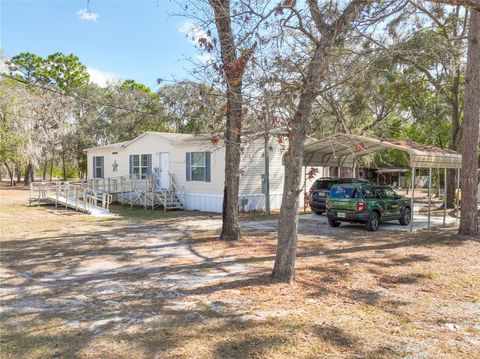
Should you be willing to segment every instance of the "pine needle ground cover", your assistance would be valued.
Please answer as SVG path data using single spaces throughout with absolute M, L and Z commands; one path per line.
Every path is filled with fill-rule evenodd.
M 276 245 L 276 231 L 255 216 L 242 218 L 243 239 L 236 242 L 222 242 L 217 239 L 221 223 L 219 215 L 183 212 L 167 215 L 159 210 L 147 215 L 119 208 L 119 217 L 99 219 L 65 210 L 43 207 L 26 207 L 27 192 L 19 190 L 0 190 L 1 266 L 1 358 L 420 358 L 480 358 L 480 243 L 478 238 L 459 238 L 455 228 L 411 233 L 385 231 L 370 233 L 359 227 L 331 230 L 325 224 L 301 223 L 295 285 L 286 285 L 270 281 Z

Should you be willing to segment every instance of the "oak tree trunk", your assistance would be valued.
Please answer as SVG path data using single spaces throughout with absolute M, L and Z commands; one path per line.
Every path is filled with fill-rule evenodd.
M 29 170 L 30 162 L 27 162 L 26 166 L 25 164 L 24 182 L 24 185 L 28 185 L 29 183 Z
M 10 179 L 10 186 L 14 187 L 13 186 L 15 185 L 14 174 L 14 165 L 9 166 L 7 163 L 4 163 L 5 166 Z
M 33 171 L 33 165 L 31 161 L 28 161 L 28 162 L 25 169 L 24 184 L 26 186 L 33 182 L 33 176 L 34 178 Z
M 65 181 L 67 180 L 66 163 L 65 155 L 65 151 L 62 146 L 62 168 L 63 180 Z
M 33 164 L 32 163 L 30 170 L 30 183 L 33 183 L 34 181 L 34 176 L 35 174 L 34 169 L 35 169 Z
M 471 9 L 470 26 L 468 40 L 468 46 L 465 93 L 464 107 L 462 164 L 461 179 L 462 183 L 461 212 L 459 233 L 467 235 L 478 235 L 478 229 L 477 204 L 478 198 L 478 155 L 479 137 L 480 105 L 480 11 Z
M 299 195 L 301 192 L 301 180 L 303 161 L 304 145 L 310 123 L 310 117 L 312 109 L 320 84 L 320 76 L 326 55 L 325 50 L 317 46 L 314 53 L 307 72 L 307 77 L 304 82 L 299 104 L 291 124 L 291 128 L 289 134 L 289 143 L 287 152 L 284 158 L 285 163 L 284 186 L 278 230 L 278 238 L 275 263 L 272 275 L 272 278 L 289 283 L 293 283 L 295 276 L 295 265 L 298 237 L 298 219 Z
M 52 181 L 53 173 L 53 169 L 54 161 L 53 156 L 50 162 L 50 172 L 49 177 L 50 181 Z
M 328 61 L 328 57 L 338 38 L 342 36 L 359 14 L 372 0 L 354 0 L 350 1 L 341 15 L 331 24 L 326 23 L 316 0 L 308 0 L 309 9 L 316 27 L 321 34 L 321 40 L 314 42 L 314 50 L 306 69 L 306 73 L 302 83 L 301 93 L 298 105 L 290 124 L 288 149 L 285 155 L 285 166 L 284 185 L 278 231 L 278 237 L 276 255 L 272 278 L 289 283 L 293 282 L 295 278 L 295 265 L 298 237 L 298 218 L 299 196 L 301 192 L 301 177 L 303 161 L 303 149 L 309 127 L 313 103 L 318 95 L 322 82 L 321 77 Z
M 46 180 L 46 174 L 48 165 L 48 161 L 46 156 L 45 156 L 43 165 L 42 174 L 42 179 L 45 180 Z
M 241 85 L 232 87 L 227 90 L 227 123 L 225 137 L 225 154 L 226 158 L 225 167 L 225 177 L 224 192 L 222 214 L 222 230 L 220 238 L 224 240 L 236 240 L 240 238 L 240 230 L 238 222 L 238 205 L 239 183 L 239 170 L 241 155 L 241 150 L 240 146 L 241 140 L 242 103 Z
M 230 10 L 230 0 L 210 0 L 210 4 L 215 13 L 215 22 L 219 39 L 221 56 L 223 67 L 223 73 L 227 88 L 226 94 L 227 98 L 225 141 L 225 178 L 222 214 L 223 223 L 220 238 L 226 240 L 236 240 L 240 238 L 240 231 L 238 221 L 239 166 L 240 166 L 241 147 L 242 113 L 243 100 L 242 95 L 243 78 L 248 61 L 250 56 L 249 51 L 245 51 L 238 57 L 232 27 Z
M 16 182 L 17 184 L 21 182 L 21 165 L 22 164 L 18 163 L 16 165 L 16 174 L 17 178 Z
M 303 159 L 303 149 L 307 131 L 305 124 L 301 120 L 302 115 L 299 110 L 295 116 L 297 118 L 294 125 L 296 129 L 290 133 L 288 150 L 284 158 L 285 162 L 284 189 L 282 198 L 281 211 L 278 227 L 278 239 L 275 262 L 273 271 L 272 278 L 289 283 L 293 283 L 295 276 L 295 266 L 298 238 L 298 219 L 299 195 L 301 192 L 301 179 Z M 307 101 L 304 101 L 304 106 L 310 106 Z
M 460 121 L 459 94 L 460 86 L 459 79 L 461 74 L 457 73 L 454 78 L 453 84 L 451 89 L 452 95 L 452 102 L 451 123 L 452 125 L 450 142 L 449 149 L 456 151 L 459 151 L 460 147 L 462 133 L 462 129 Z M 447 208 L 455 208 L 455 191 L 458 185 L 457 182 L 457 170 L 451 169 L 447 171 L 447 192 L 446 196 L 447 204 Z

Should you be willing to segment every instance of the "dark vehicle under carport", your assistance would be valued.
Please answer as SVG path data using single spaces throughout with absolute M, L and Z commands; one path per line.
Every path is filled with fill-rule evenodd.
M 368 183 L 368 181 L 363 179 L 347 178 L 338 178 L 326 177 L 317 179 L 311 187 L 309 191 L 309 205 L 312 211 L 316 214 L 320 215 L 326 212 L 326 201 L 329 193 L 331 189 L 335 184 L 356 183 Z
M 447 190 L 447 169 L 453 169 L 457 171 L 456 180 L 456 189 L 460 189 L 460 171 L 462 164 L 462 155 L 456 151 L 420 144 L 412 141 L 392 139 L 387 140 L 344 133 L 339 133 L 322 139 L 309 138 L 306 142 L 303 149 L 303 163 L 306 182 L 306 175 L 308 166 L 323 167 L 351 167 L 354 173 L 352 177 L 356 177 L 356 169 L 359 158 L 366 155 L 392 149 L 405 153 L 408 157 L 409 167 L 411 171 L 411 197 L 412 217 L 410 221 L 410 231 L 413 230 L 415 203 L 415 186 L 417 171 L 422 170 L 428 170 L 429 181 L 428 186 L 428 228 L 430 228 L 432 202 L 431 204 L 432 169 L 444 169 L 445 194 Z M 447 206 L 444 200 L 443 224 L 446 224 Z M 457 196 L 456 200 L 457 216 L 458 221 L 459 200 Z M 307 189 L 304 184 L 305 198 L 307 195 Z

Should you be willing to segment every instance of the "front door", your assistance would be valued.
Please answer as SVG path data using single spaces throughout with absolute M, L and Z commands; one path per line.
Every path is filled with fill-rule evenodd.
M 160 184 L 160 188 L 170 190 L 169 166 L 169 153 L 165 152 L 163 153 L 159 153 L 159 158 Z

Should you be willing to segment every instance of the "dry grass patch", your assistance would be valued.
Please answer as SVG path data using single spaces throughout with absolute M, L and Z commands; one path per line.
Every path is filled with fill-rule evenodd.
M 146 218 L 131 216 L 105 220 L 60 210 L 24 206 L 25 192 L 6 191 L 1 193 L 2 217 L 1 302 L 2 306 L 1 343 L 2 358 L 338 358 L 480 358 L 480 247 L 478 238 L 458 238 L 454 228 L 429 232 L 402 233 L 385 231 L 371 234 L 359 228 L 348 228 L 333 232 L 320 225 L 301 227 L 299 242 L 296 283 L 292 286 L 270 281 L 276 246 L 275 232 L 244 228 L 242 241 L 224 242 L 218 240 L 219 217 L 200 214 L 192 219 L 187 212 L 170 217 Z

